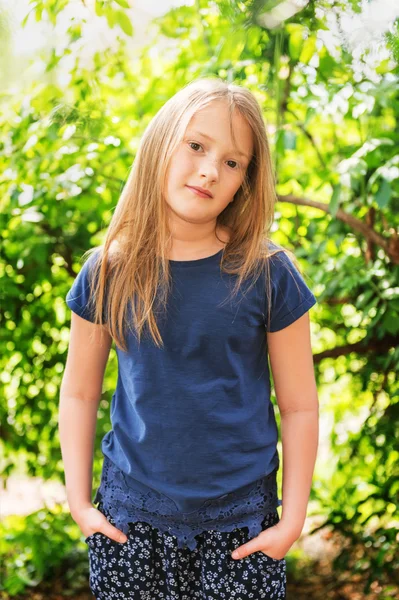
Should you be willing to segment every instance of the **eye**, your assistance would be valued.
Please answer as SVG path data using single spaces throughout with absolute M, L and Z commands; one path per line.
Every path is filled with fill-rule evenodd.
M 195 142 L 189 142 L 189 145 L 191 146 L 193 145 L 202 147 L 201 146 L 201 145 Z
M 240 168 L 239 167 L 239 164 L 235 161 L 230 161 L 232 160 L 226 162 L 233 163 L 237 166 L 231 168 L 236 169 Z
M 236 166 L 230 167 L 234 170 L 236 170 L 240 168 L 240 164 L 235 161 L 229 160 L 228 163 L 232 163 Z M 191 147 L 193 146 L 202 147 L 201 144 L 200 144 L 196 142 L 188 142 L 189 146 L 196 152 L 198 151 Z

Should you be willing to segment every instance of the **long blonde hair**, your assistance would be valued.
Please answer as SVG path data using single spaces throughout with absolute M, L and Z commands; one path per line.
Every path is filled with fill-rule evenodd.
M 254 150 L 242 184 L 234 198 L 217 218 L 217 226 L 230 229 L 232 235 L 223 250 L 221 268 L 224 272 L 238 275 L 232 295 L 237 294 L 244 280 L 252 275 L 254 284 L 265 267 L 267 271 L 265 292 L 269 301 L 269 325 L 271 290 L 269 272 L 269 233 L 274 219 L 275 183 L 268 139 L 260 107 L 252 93 L 244 87 L 209 77 L 194 80 L 180 90 L 164 104 L 151 121 L 144 132 L 132 168 L 109 225 L 103 244 L 86 252 L 84 256 L 88 257 L 96 251 L 97 255 L 90 284 L 91 288 L 90 298 L 96 323 L 104 326 L 122 351 L 127 351 L 126 336 L 126 324 L 134 332 L 139 341 L 146 325 L 157 347 L 164 346 L 157 324 L 156 312 L 166 308 L 171 283 L 168 257 L 171 241 L 164 193 L 171 156 L 182 140 L 187 126 L 192 116 L 213 101 L 225 100 L 229 109 L 231 135 L 235 143 L 231 116 L 236 108 L 246 120 L 252 130 Z M 129 306 L 134 324 L 127 317 Z M 290 253 L 295 265 L 299 268 L 294 256 Z

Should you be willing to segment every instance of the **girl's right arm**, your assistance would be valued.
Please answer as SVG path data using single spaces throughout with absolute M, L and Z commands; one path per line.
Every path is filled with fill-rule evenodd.
M 60 390 L 59 417 L 59 430 L 62 458 L 64 465 L 65 479 L 67 498 L 72 518 L 77 521 L 82 510 L 92 507 L 92 479 L 94 444 L 97 419 L 97 412 L 102 392 L 102 384 L 112 342 L 112 338 L 105 329 L 100 343 L 101 327 L 71 312 L 70 339 L 66 364 Z

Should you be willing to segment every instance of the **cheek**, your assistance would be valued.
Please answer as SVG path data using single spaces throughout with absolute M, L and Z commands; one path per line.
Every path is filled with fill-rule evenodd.
M 194 168 L 193 161 L 189 158 L 183 153 L 178 153 L 174 158 L 170 166 L 168 181 L 168 185 L 180 184 L 184 184 L 188 183 L 187 178 L 187 174 L 192 172 Z
M 235 193 L 239 190 L 242 183 L 241 177 L 236 177 L 229 182 L 228 187 L 229 195 L 234 196 Z

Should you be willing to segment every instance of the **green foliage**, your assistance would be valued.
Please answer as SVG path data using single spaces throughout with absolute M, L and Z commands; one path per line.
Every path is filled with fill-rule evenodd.
M 277 172 L 278 200 L 273 238 L 306 262 L 306 278 L 318 299 L 312 331 L 321 417 L 330 417 L 329 448 L 329 460 L 319 461 L 312 494 L 328 526 L 348 539 L 334 566 L 338 569 L 347 564 L 353 573 L 368 573 L 368 587 L 376 579 L 387 588 L 399 566 L 394 553 L 399 473 L 398 432 L 399 296 L 399 253 L 398 102 L 397 23 L 385 38 L 393 56 L 370 68 L 366 54 L 358 63 L 344 45 L 333 49 L 321 41 L 320 32 L 328 30 L 323 1 L 312 3 L 274 29 L 261 25 L 266 3 L 197 0 L 196 5 L 178 7 L 153 21 L 158 33 L 133 62 L 125 39 L 93 55 L 91 67 L 81 65 L 78 55 L 83 23 L 73 20 L 68 28 L 69 44 L 63 48 L 55 42 L 46 59 L 46 78 L 12 95 L 3 92 L 0 119 L 1 215 L 3 300 L 1 307 L 3 352 L 0 357 L 0 392 L 5 401 L 0 405 L 3 433 L 4 476 L 12 473 L 17 456 L 22 456 L 31 475 L 64 480 L 57 430 L 59 388 L 66 358 L 70 313 L 64 298 L 80 267 L 80 257 L 86 249 L 100 243 L 128 174 L 143 130 L 163 103 L 187 82 L 200 75 L 213 75 L 243 84 L 256 95 L 264 111 Z M 80 534 L 68 515 L 41 511 L 25 519 L 25 525 L 11 518 L 0 546 L 5 568 L 4 587 L 12 595 L 50 575 L 74 546 Z M 98 416 L 94 486 L 100 482 L 100 439 L 109 428 L 109 405 L 116 382 L 116 354 L 111 350 Z M 126 0 L 97 0 L 91 14 L 130 35 L 134 32 Z M 58 0 L 34 1 L 30 10 L 34 17 L 56 23 L 67 2 Z M 72 54 L 69 83 L 62 85 L 54 76 Z M 39 542 L 45 528 L 52 539 L 50 556 Z
M 1 589 L 6 591 L 12 597 L 30 588 L 34 589 L 44 578 L 62 577 L 69 590 L 79 590 L 87 579 L 88 569 L 86 562 L 86 547 L 79 530 L 75 525 L 71 526 L 69 515 L 63 511 L 60 506 L 53 510 L 43 509 L 24 517 L 17 516 L 9 517 L 0 524 L 0 551 L 2 567 Z

